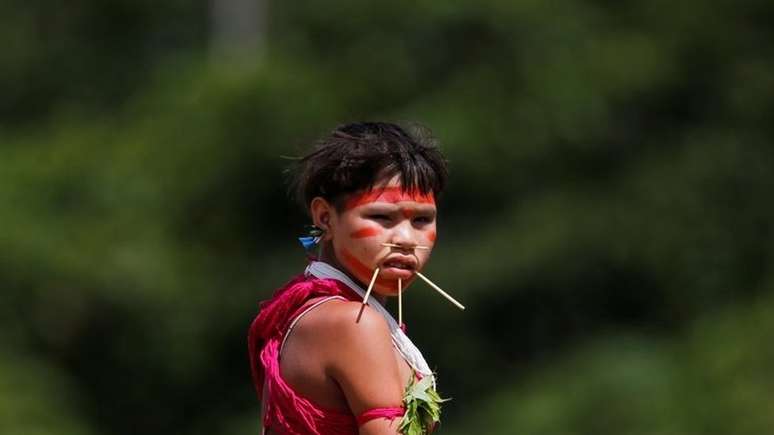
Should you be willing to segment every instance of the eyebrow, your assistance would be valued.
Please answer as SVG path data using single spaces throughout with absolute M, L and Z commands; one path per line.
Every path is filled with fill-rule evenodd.
M 372 203 L 362 204 L 366 207 L 362 209 L 369 213 L 376 212 L 390 212 L 388 213 L 398 212 L 402 208 L 396 204 L 390 203 L 382 203 L 378 202 L 376 203 Z
M 424 205 L 414 206 L 408 206 L 408 207 L 390 203 L 375 203 L 365 204 L 364 211 L 366 213 L 376 213 L 380 212 L 387 213 L 396 213 L 405 210 L 411 210 L 414 214 L 429 215 L 437 216 L 437 209 L 433 206 Z
M 437 214 L 437 208 L 436 208 L 432 206 L 425 206 L 419 205 L 421 206 L 411 207 L 410 208 L 414 209 L 416 213 L 425 214 L 433 214 L 433 215 Z
M 435 208 L 423 207 L 410 207 L 406 208 L 401 208 L 401 213 L 407 218 L 412 219 L 415 217 L 425 218 L 434 220 L 437 216 L 437 211 Z

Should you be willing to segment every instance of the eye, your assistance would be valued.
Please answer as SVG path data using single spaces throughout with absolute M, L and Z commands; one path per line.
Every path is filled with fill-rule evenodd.
M 428 224 L 433 222 L 433 218 L 432 218 L 428 216 L 420 216 L 413 219 L 414 224 L 415 223 L 422 224 Z

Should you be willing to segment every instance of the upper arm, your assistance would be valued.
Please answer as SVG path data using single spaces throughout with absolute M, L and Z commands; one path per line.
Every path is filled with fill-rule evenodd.
M 331 377 L 337 381 L 345 396 L 351 411 L 356 416 L 370 409 L 397 407 L 402 407 L 403 386 L 407 380 L 401 379 L 400 371 L 393 347 L 390 333 L 384 318 L 370 307 L 366 306 L 358 323 L 356 320 L 361 307 L 361 303 L 353 302 L 336 304 L 334 319 L 333 333 L 326 339 L 328 351 L 326 368 Z M 396 434 L 399 419 L 390 420 L 379 418 L 368 422 L 360 427 L 360 434 Z

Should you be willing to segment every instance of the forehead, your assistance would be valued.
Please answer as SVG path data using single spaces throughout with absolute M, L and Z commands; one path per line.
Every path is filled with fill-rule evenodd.
M 349 196 L 346 200 L 344 206 L 345 210 L 349 210 L 359 206 L 374 203 L 386 203 L 395 204 L 403 202 L 414 202 L 420 204 L 435 205 L 435 199 L 432 191 L 425 194 L 415 190 L 404 191 L 401 186 L 393 185 L 385 185 L 387 186 L 375 187 L 369 191 L 357 192 Z

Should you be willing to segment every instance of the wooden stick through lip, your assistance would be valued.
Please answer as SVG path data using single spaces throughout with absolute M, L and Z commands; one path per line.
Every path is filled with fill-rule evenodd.
M 359 312 L 356 321 L 359 322 L 365 307 L 367 303 L 368 298 L 374 286 L 376 280 L 380 270 L 378 267 L 375 270 L 365 295 Z
M 415 274 L 425 281 L 428 284 L 455 305 L 462 310 L 465 310 L 465 307 L 448 294 L 435 284 L 426 277 L 419 272 L 415 270 Z
M 412 247 L 409 247 L 397 244 L 387 243 L 381 243 L 383 246 L 390 247 L 407 250 L 415 249 L 426 250 L 430 250 L 431 248 L 427 246 L 420 245 L 416 245 Z
M 398 321 L 398 325 L 401 326 L 403 322 L 402 321 L 402 279 L 398 277 L 398 317 L 399 317 Z

